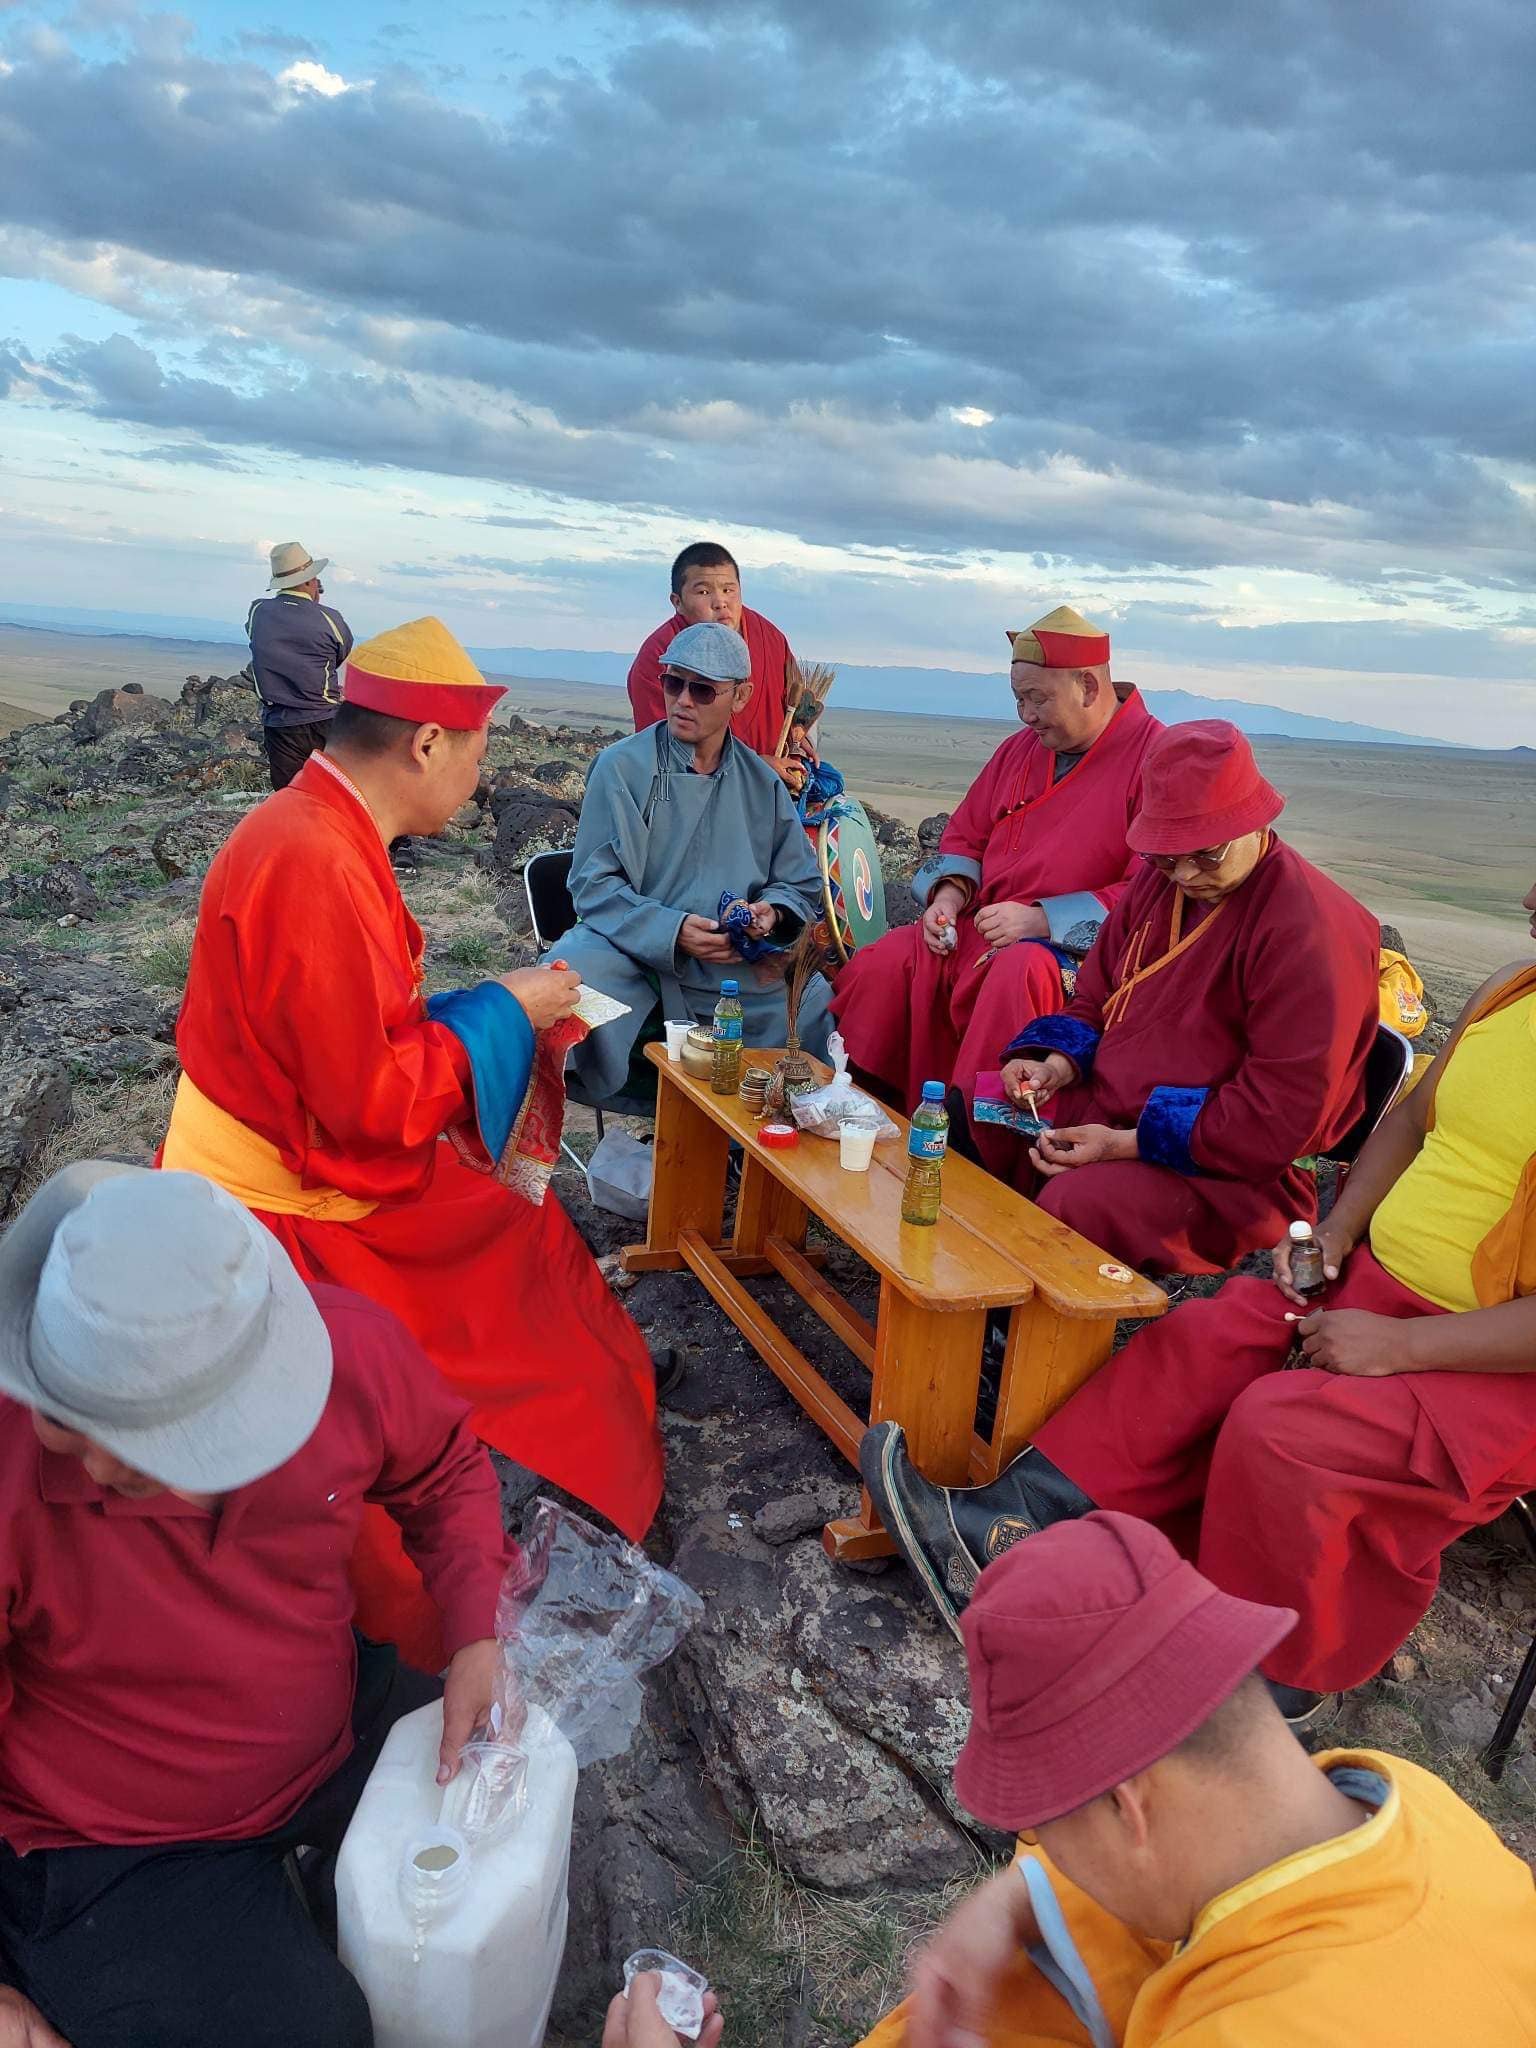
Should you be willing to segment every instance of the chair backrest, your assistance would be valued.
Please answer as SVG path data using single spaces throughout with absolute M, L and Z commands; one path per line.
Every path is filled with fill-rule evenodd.
M 1376 1127 L 1397 1100 L 1412 1070 L 1414 1055 L 1412 1044 L 1394 1028 L 1383 1022 L 1378 1024 L 1375 1039 L 1367 1056 L 1365 1079 L 1365 1103 L 1361 1115 L 1345 1136 L 1328 1148 L 1327 1156 L 1345 1164 L 1351 1165 Z
M 569 878 L 573 857 L 571 849 L 540 851 L 527 861 L 524 868 L 525 891 L 536 944 L 541 950 L 551 945 L 575 925 L 577 918 L 569 887 Z

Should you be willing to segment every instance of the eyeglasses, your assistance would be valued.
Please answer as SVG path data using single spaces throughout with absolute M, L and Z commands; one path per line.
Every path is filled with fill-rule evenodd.
M 687 694 L 696 705 L 707 706 L 713 704 L 724 687 L 734 687 L 713 684 L 690 675 L 669 675 L 662 677 L 662 688 L 666 697 L 676 700 Z
M 1190 862 L 1203 871 L 1212 872 L 1220 868 L 1234 842 L 1230 840 L 1220 845 L 1181 855 L 1157 855 L 1149 854 L 1142 856 L 1148 864 L 1163 873 L 1170 875 L 1186 862 Z

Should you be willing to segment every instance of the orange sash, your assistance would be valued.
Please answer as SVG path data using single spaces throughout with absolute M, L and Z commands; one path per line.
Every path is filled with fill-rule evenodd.
M 1524 1168 L 1509 1211 L 1474 1251 L 1471 1269 L 1473 1287 L 1479 1304 L 1486 1307 L 1536 1294 L 1536 1155 L 1531 1156 Z M 1522 969 L 1487 998 L 1467 1019 L 1468 1024 L 1480 1022 L 1536 990 L 1536 963 Z M 1430 1101 L 1428 1124 L 1433 1128 L 1435 1105 Z M 1489 1104 L 1490 1114 L 1496 1113 L 1496 1105 Z
M 197 1172 L 227 1190 L 250 1209 L 276 1214 L 303 1216 L 318 1221 L 354 1222 L 373 1214 L 378 1202 L 355 1199 L 332 1187 L 308 1188 L 283 1162 L 279 1150 L 206 1097 L 184 1072 L 180 1079 L 161 1156 L 163 1169 Z

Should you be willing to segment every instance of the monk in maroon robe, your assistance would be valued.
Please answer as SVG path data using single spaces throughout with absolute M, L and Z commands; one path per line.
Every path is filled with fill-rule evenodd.
M 1274 1281 L 1242 1276 L 1142 1330 L 1037 1432 L 1035 1444 L 985 1487 L 942 1490 L 913 1472 L 895 1424 L 882 1423 L 865 1438 L 860 1458 L 878 1510 L 951 1624 L 984 1563 L 1043 1524 L 1101 1506 L 1157 1521 L 1224 1593 L 1295 1610 L 1299 1623 L 1262 1665 L 1284 1711 L 1300 1729 L 1314 1721 L 1325 1695 L 1375 1675 L 1431 1605 L 1445 1547 L 1470 1529 L 1493 1521 L 1536 1480 L 1536 962 L 1528 958 L 1500 969 L 1471 1000 L 1427 1074 L 1378 1124 L 1317 1235 L 1325 1258 L 1322 1295 L 1303 1297 L 1284 1236 L 1274 1246 Z
M 691 623 L 727 624 L 745 639 L 751 661 L 751 694 L 732 719 L 732 734 L 739 743 L 768 760 L 795 794 L 803 781 L 804 767 L 777 757 L 788 707 L 787 676 L 795 661 L 783 632 L 767 618 L 743 605 L 739 568 L 726 548 L 704 541 L 683 549 L 674 562 L 671 574 L 672 616 L 645 640 L 630 667 L 627 684 L 637 732 L 659 723 L 666 716 L 661 674 L 670 642 Z
M 1133 687 L 1110 682 L 1108 637 L 1065 605 L 1024 633 L 1013 634 L 1010 679 L 1023 731 L 1002 743 L 947 824 L 937 858 L 920 869 L 912 888 L 924 917 L 859 950 L 838 978 L 833 1006 L 853 1064 L 865 1078 L 904 1104 L 914 1102 L 925 1079 L 952 1082 L 969 1106 L 978 1071 L 997 1072 L 1000 1050 L 1033 1014 L 1060 1009 L 1069 978 L 1136 865 L 1126 848 L 1126 830 L 1139 801 L 1142 756 L 1160 728 Z M 976 1139 L 989 1165 L 1008 1160 L 1006 1141 L 994 1161 L 995 1133 L 983 1130 Z
M 1316 1217 L 1316 1181 L 1296 1161 L 1339 1140 L 1363 1111 L 1366 1061 L 1377 1029 L 1379 924 L 1360 904 L 1270 830 L 1284 800 L 1261 776 L 1246 738 L 1225 721 L 1200 721 L 1162 730 L 1146 754 L 1142 806 L 1130 828 L 1130 846 L 1145 858 L 1142 871 L 1115 905 L 1062 1013 L 1032 1019 L 1008 1047 L 1003 1085 L 1016 1102 L 1049 1103 L 1053 1127 L 1028 1151 L 1016 1136 L 1013 1181 L 1050 1213 L 1130 1265 L 1157 1272 L 1216 1273 L 1277 1240 L 1292 1219 Z

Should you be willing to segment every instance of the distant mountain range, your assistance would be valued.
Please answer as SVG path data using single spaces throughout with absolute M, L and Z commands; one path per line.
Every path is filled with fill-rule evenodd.
M 834 708 L 952 717 L 1005 718 L 1009 715 L 1004 679 L 1000 674 L 838 663 Z M 1148 690 L 1143 693 L 1149 709 L 1167 724 L 1200 719 L 1225 719 L 1251 735 L 1329 742 L 1436 747 L 1450 744 L 1398 731 L 1294 712 L 1275 706 L 1200 696 L 1180 690 Z M 507 677 L 613 685 L 625 683 L 631 656 L 579 650 L 505 647 L 469 650 L 485 672 Z
M 837 708 L 951 717 L 1002 718 L 1008 715 L 1001 674 L 837 663 Z M 1452 744 L 1395 730 L 1294 712 L 1277 706 L 1201 696 L 1178 690 L 1146 690 L 1148 708 L 1168 724 L 1203 718 L 1224 718 L 1251 735 L 1326 742 L 1438 747 Z M 244 646 L 243 636 L 228 622 L 189 617 L 6 603 L 0 605 L 0 624 L 102 637 L 120 636 Z M 486 672 L 516 679 L 571 682 L 622 687 L 632 658 L 624 653 L 586 650 L 503 647 L 469 650 Z

